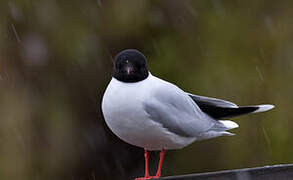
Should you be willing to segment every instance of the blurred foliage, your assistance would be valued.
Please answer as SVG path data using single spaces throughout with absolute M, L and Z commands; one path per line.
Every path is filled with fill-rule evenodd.
M 168 152 L 162 173 L 169 175 L 258 166 L 281 163 L 293 163 L 292 129 L 293 85 L 293 34 L 292 11 L 293 1 L 285 0 L 276 1 L 254 0 L 195 0 L 164 0 L 160 1 L 150 0 L 87 0 L 83 1 L 71 0 L 60 1 L 52 0 L 0 0 L 0 179 L 71 179 L 75 180 L 118 179 L 129 179 L 143 174 L 143 150 L 126 144 L 113 135 L 104 123 L 100 108 L 100 104 L 103 93 L 111 77 L 113 56 L 122 49 L 133 48 L 141 50 L 148 58 L 150 70 L 153 74 L 176 84 L 188 92 L 230 100 L 242 105 L 264 103 L 276 104 L 276 109 L 266 113 L 235 118 L 241 127 L 234 131 L 238 136 L 224 137 L 195 143 L 181 150 Z M 158 156 L 153 152 L 152 159 L 154 170 Z

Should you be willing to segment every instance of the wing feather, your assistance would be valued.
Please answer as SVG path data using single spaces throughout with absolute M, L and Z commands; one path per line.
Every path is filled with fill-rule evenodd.
M 199 107 L 201 110 L 210 116 L 215 119 L 222 119 L 234 117 L 245 114 L 252 113 L 261 112 L 269 110 L 273 108 L 275 106 L 271 105 L 262 105 L 244 106 L 240 106 L 240 107 L 233 103 L 225 100 L 218 99 L 195 95 L 188 93 L 187 93 L 191 98 Z
M 189 137 L 194 137 L 207 130 L 214 126 L 214 124 L 217 122 L 211 118 L 201 111 L 201 110 L 193 100 L 182 90 L 176 86 L 172 84 L 162 80 L 161 82 L 161 86 L 152 89 L 151 97 L 147 98 L 147 100 L 144 104 L 144 109 L 149 116 L 150 119 L 160 123 L 166 128 L 170 131 L 179 135 Z

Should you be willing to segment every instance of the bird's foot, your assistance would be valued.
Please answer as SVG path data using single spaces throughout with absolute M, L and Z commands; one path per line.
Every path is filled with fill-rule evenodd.
M 156 179 L 160 178 L 160 176 L 148 176 L 150 177 L 145 177 L 135 178 L 135 180 L 143 180 Z
M 157 179 L 161 177 L 159 176 L 152 176 L 149 178 L 153 179 Z
M 138 177 L 140 178 L 135 178 L 135 180 L 146 180 L 151 178 L 149 177 Z

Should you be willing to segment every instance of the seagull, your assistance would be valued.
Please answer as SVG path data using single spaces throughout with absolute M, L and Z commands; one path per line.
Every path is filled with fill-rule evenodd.
M 152 75 L 148 69 L 146 57 L 136 49 L 127 49 L 122 51 L 115 56 L 113 72 L 112 78 L 105 91 L 102 101 L 102 110 L 106 124 L 114 134 L 124 141 L 132 145 L 144 148 L 145 164 L 145 177 L 135 179 L 142 180 L 161 177 L 161 171 L 165 150 L 178 149 L 182 148 L 196 141 L 213 138 L 221 136 L 231 136 L 235 134 L 227 131 L 238 127 L 237 123 L 226 119 L 245 114 L 263 112 L 274 108 L 274 105 L 267 104 L 263 105 L 240 106 L 228 101 L 215 98 L 201 96 L 192 94 L 184 91 L 175 85 Z M 157 172 L 155 176 L 150 176 L 148 168 L 149 162 L 149 151 L 158 151 L 161 150 Z

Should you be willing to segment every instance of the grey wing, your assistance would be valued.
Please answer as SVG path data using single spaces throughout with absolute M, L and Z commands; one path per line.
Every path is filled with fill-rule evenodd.
M 201 110 L 210 116 L 215 119 L 222 119 L 229 118 L 245 114 L 252 113 L 259 111 L 263 111 L 259 109 L 263 108 L 265 110 L 268 108 L 265 106 L 266 108 L 263 107 L 258 105 L 254 106 L 243 106 L 239 107 L 235 104 L 231 102 L 224 100 L 195 95 L 188 93 L 187 93 L 197 105 L 198 105 Z
M 147 99 L 144 103 L 144 109 L 149 116 L 150 119 L 159 123 L 165 128 L 172 132 L 182 136 L 190 137 L 194 137 L 199 135 L 200 133 L 205 132 L 212 128 L 217 122 L 205 114 L 200 109 L 185 92 L 180 89 L 176 86 L 171 84 L 168 84 L 165 86 L 157 89 L 153 92 L 151 97 Z

